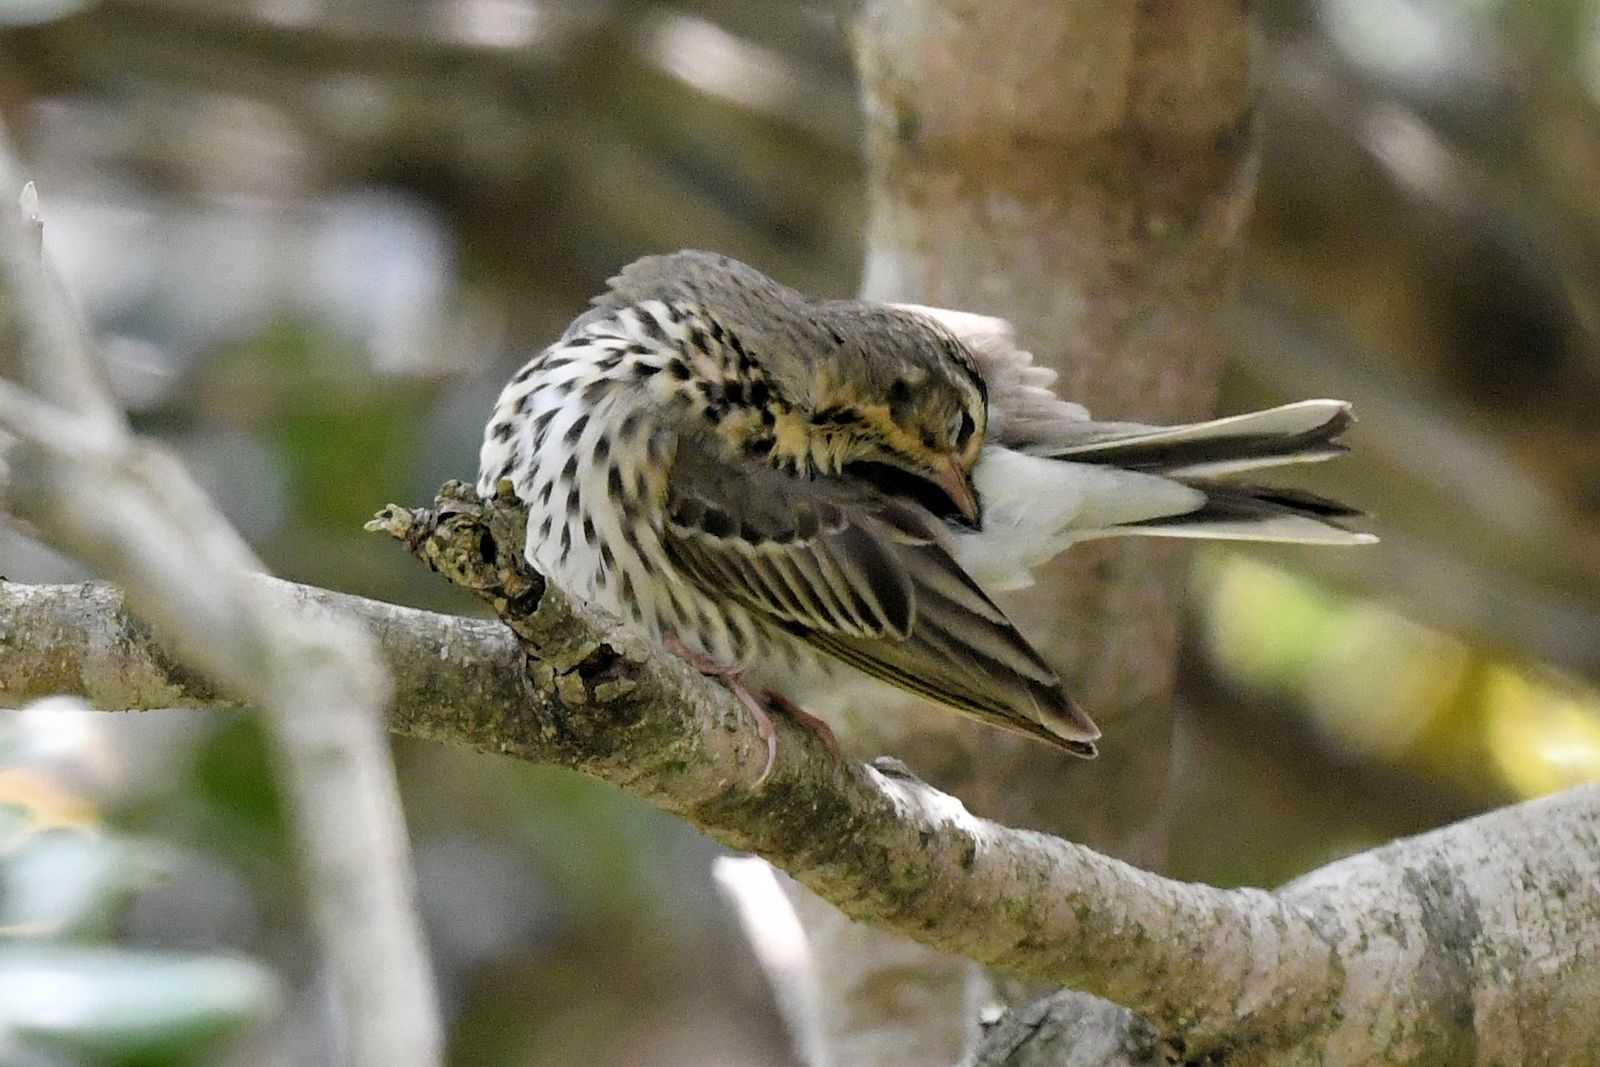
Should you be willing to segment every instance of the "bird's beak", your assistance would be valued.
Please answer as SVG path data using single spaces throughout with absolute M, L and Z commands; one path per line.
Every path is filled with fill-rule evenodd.
M 976 527 L 979 520 L 979 511 L 978 502 L 966 473 L 955 458 L 946 458 L 938 468 L 933 480 L 948 496 L 968 524 Z

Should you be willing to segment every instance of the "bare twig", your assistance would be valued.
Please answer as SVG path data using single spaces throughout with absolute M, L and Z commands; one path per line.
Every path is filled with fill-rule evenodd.
M 267 712 L 292 806 L 316 924 L 340 999 L 345 1031 L 341 1055 L 360 1065 L 437 1064 L 443 1052 L 428 963 L 417 920 L 404 823 L 381 723 L 389 687 L 372 644 L 359 627 L 328 612 L 292 611 L 252 576 L 261 564 L 173 458 L 129 433 L 91 355 L 90 344 L 64 294 L 39 257 L 37 195 L 29 185 L 20 221 L 14 212 L 0 221 L 0 254 L 6 303 L 23 339 L 20 351 L 1 355 L 0 429 L 17 440 L 7 453 L 3 505 L 58 548 L 71 553 L 125 588 L 131 604 L 183 661 Z M 17 189 L 17 166 L 0 136 L 0 189 Z
M 770 864 L 754 856 L 723 856 L 713 861 L 712 874 L 718 889 L 731 906 L 774 995 L 778 1009 L 789 1030 L 796 1054 L 806 1067 L 830 1067 L 839 1062 L 831 1057 L 822 1040 L 818 1002 L 820 980 L 800 918 L 780 877 Z M 838 981 L 838 975 L 828 975 L 829 982 Z
M 684 817 L 725 843 L 765 857 L 851 917 L 1030 978 L 1070 985 L 1133 1009 L 1182 1060 L 1227 1052 L 1230 1064 L 1299 1063 L 1315 1048 L 1329 1067 L 1443 1056 L 1442 1062 L 1570 1061 L 1600 1040 L 1600 893 L 1600 786 L 1509 809 L 1336 863 L 1272 893 L 1175 883 L 1055 838 L 990 823 L 890 764 L 863 766 L 840 761 L 805 731 L 781 720 L 778 763 L 758 790 L 765 745 L 728 694 L 670 658 L 652 654 L 543 583 L 521 560 L 523 514 L 501 503 L 479 503 L 462 487 L 449 487 L 432 510 L 389 509 L 379 524 L 452 581 L 482 595 L 518 636 L 490 622 L 447 617 L 259 579 L 262 596 L 299 605 L 317 603 L 366 620 L 395 665 L 398 690 L 390 725 L 397 731 L 579 769 Z M 7 656 L 0 658 L 0 700 L 22 700 L 52 689 L 83 692 L 101 706 L 205 705 L 210 697 L 152 654 L 148 639 L 101 587 L 0 587 Z M 1143 1041 L 1132 1017 L 1093 1006 L 1099 1040 Z M 1071 1016 L 1039 1027 L 1040 1036 L 1087 1025 L 1078 1001 Z

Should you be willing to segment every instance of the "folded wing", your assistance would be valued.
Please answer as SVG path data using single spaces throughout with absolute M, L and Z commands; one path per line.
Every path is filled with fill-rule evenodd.
M 696 455 L 692 441 L 680 453 L 670 486 L 664 540 L 669 554 L 685 574 L 711 596 L 736 602 L 819 650 L 869 675 L 987 722 L 1051 741 L 1078 754 L 1092 754 L 1097 728 L 1066 694 L 1057 676 L 993 602 L 951 557 L 933 520 L 917 507 L 826 479 L 807 482 L 755 464 Z

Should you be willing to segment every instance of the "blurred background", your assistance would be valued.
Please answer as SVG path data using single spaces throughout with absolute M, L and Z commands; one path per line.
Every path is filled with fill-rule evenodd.
M 101 340 L 117 391 L 140 428 L 173 446 L 277 574 L 305 582 L 443 611 L 478 607 L 360 524 L 384 503 L 429 501 L 443 479 L 473 475 L 481 427 L 501 382 L 633 256 L 689 245 L 726 251 L 819 295 L 852 293 L 862 258 L 863 200 L 855 92 L 831 5 L 780 0 L 9 0 L 0 7 L 0 109 L 41 187 L 49 250 Z M 1370 551 L 1204 550 L 1194 555 L 1174 787 L 1171 873 L 1222 884 L 1273 884 L 1336 856 L 1503 803 L 1600 778 L 1600 148 L 1600 0 L 1292 0 L 1258 7 L 1263 172 L 1223 411 L 1327 394 L 1356 402 L 1355 457 L 1314 471 L 1307 484 L 1368 507 L 1385 543 Z M 0 718 L 0 937 L 78 947 L 93 989 L 139 988 L 138 1011 L 46 1023 L 7 1063 L 321 1063 L 327 1007 L 260 729 L 250 715 L 35 713 Z M 709 877 L 715 846 L 639 802 L 566 773 L 419 743 L 395 745 L 455 1064 L 793 1064 L 760 973 Z M 31 583 L 82 579 L 75 565 L 0 527 L 0 575 Z M 0 958 L 0 998 L 17 993 Z

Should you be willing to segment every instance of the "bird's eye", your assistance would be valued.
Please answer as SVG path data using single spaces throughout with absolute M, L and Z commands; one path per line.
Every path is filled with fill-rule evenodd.
M 900 412 L 910 404 L 912 397 L 910 385 L 903 379 L 898 379 L 890 385 L 887 397 L 892 412 Z
M 955 434 L 955 442 L 957 449 L 964 449 L 975 430 L 975 423 L 970 413 L 963 411 L 960 416 L 958 429 Z

